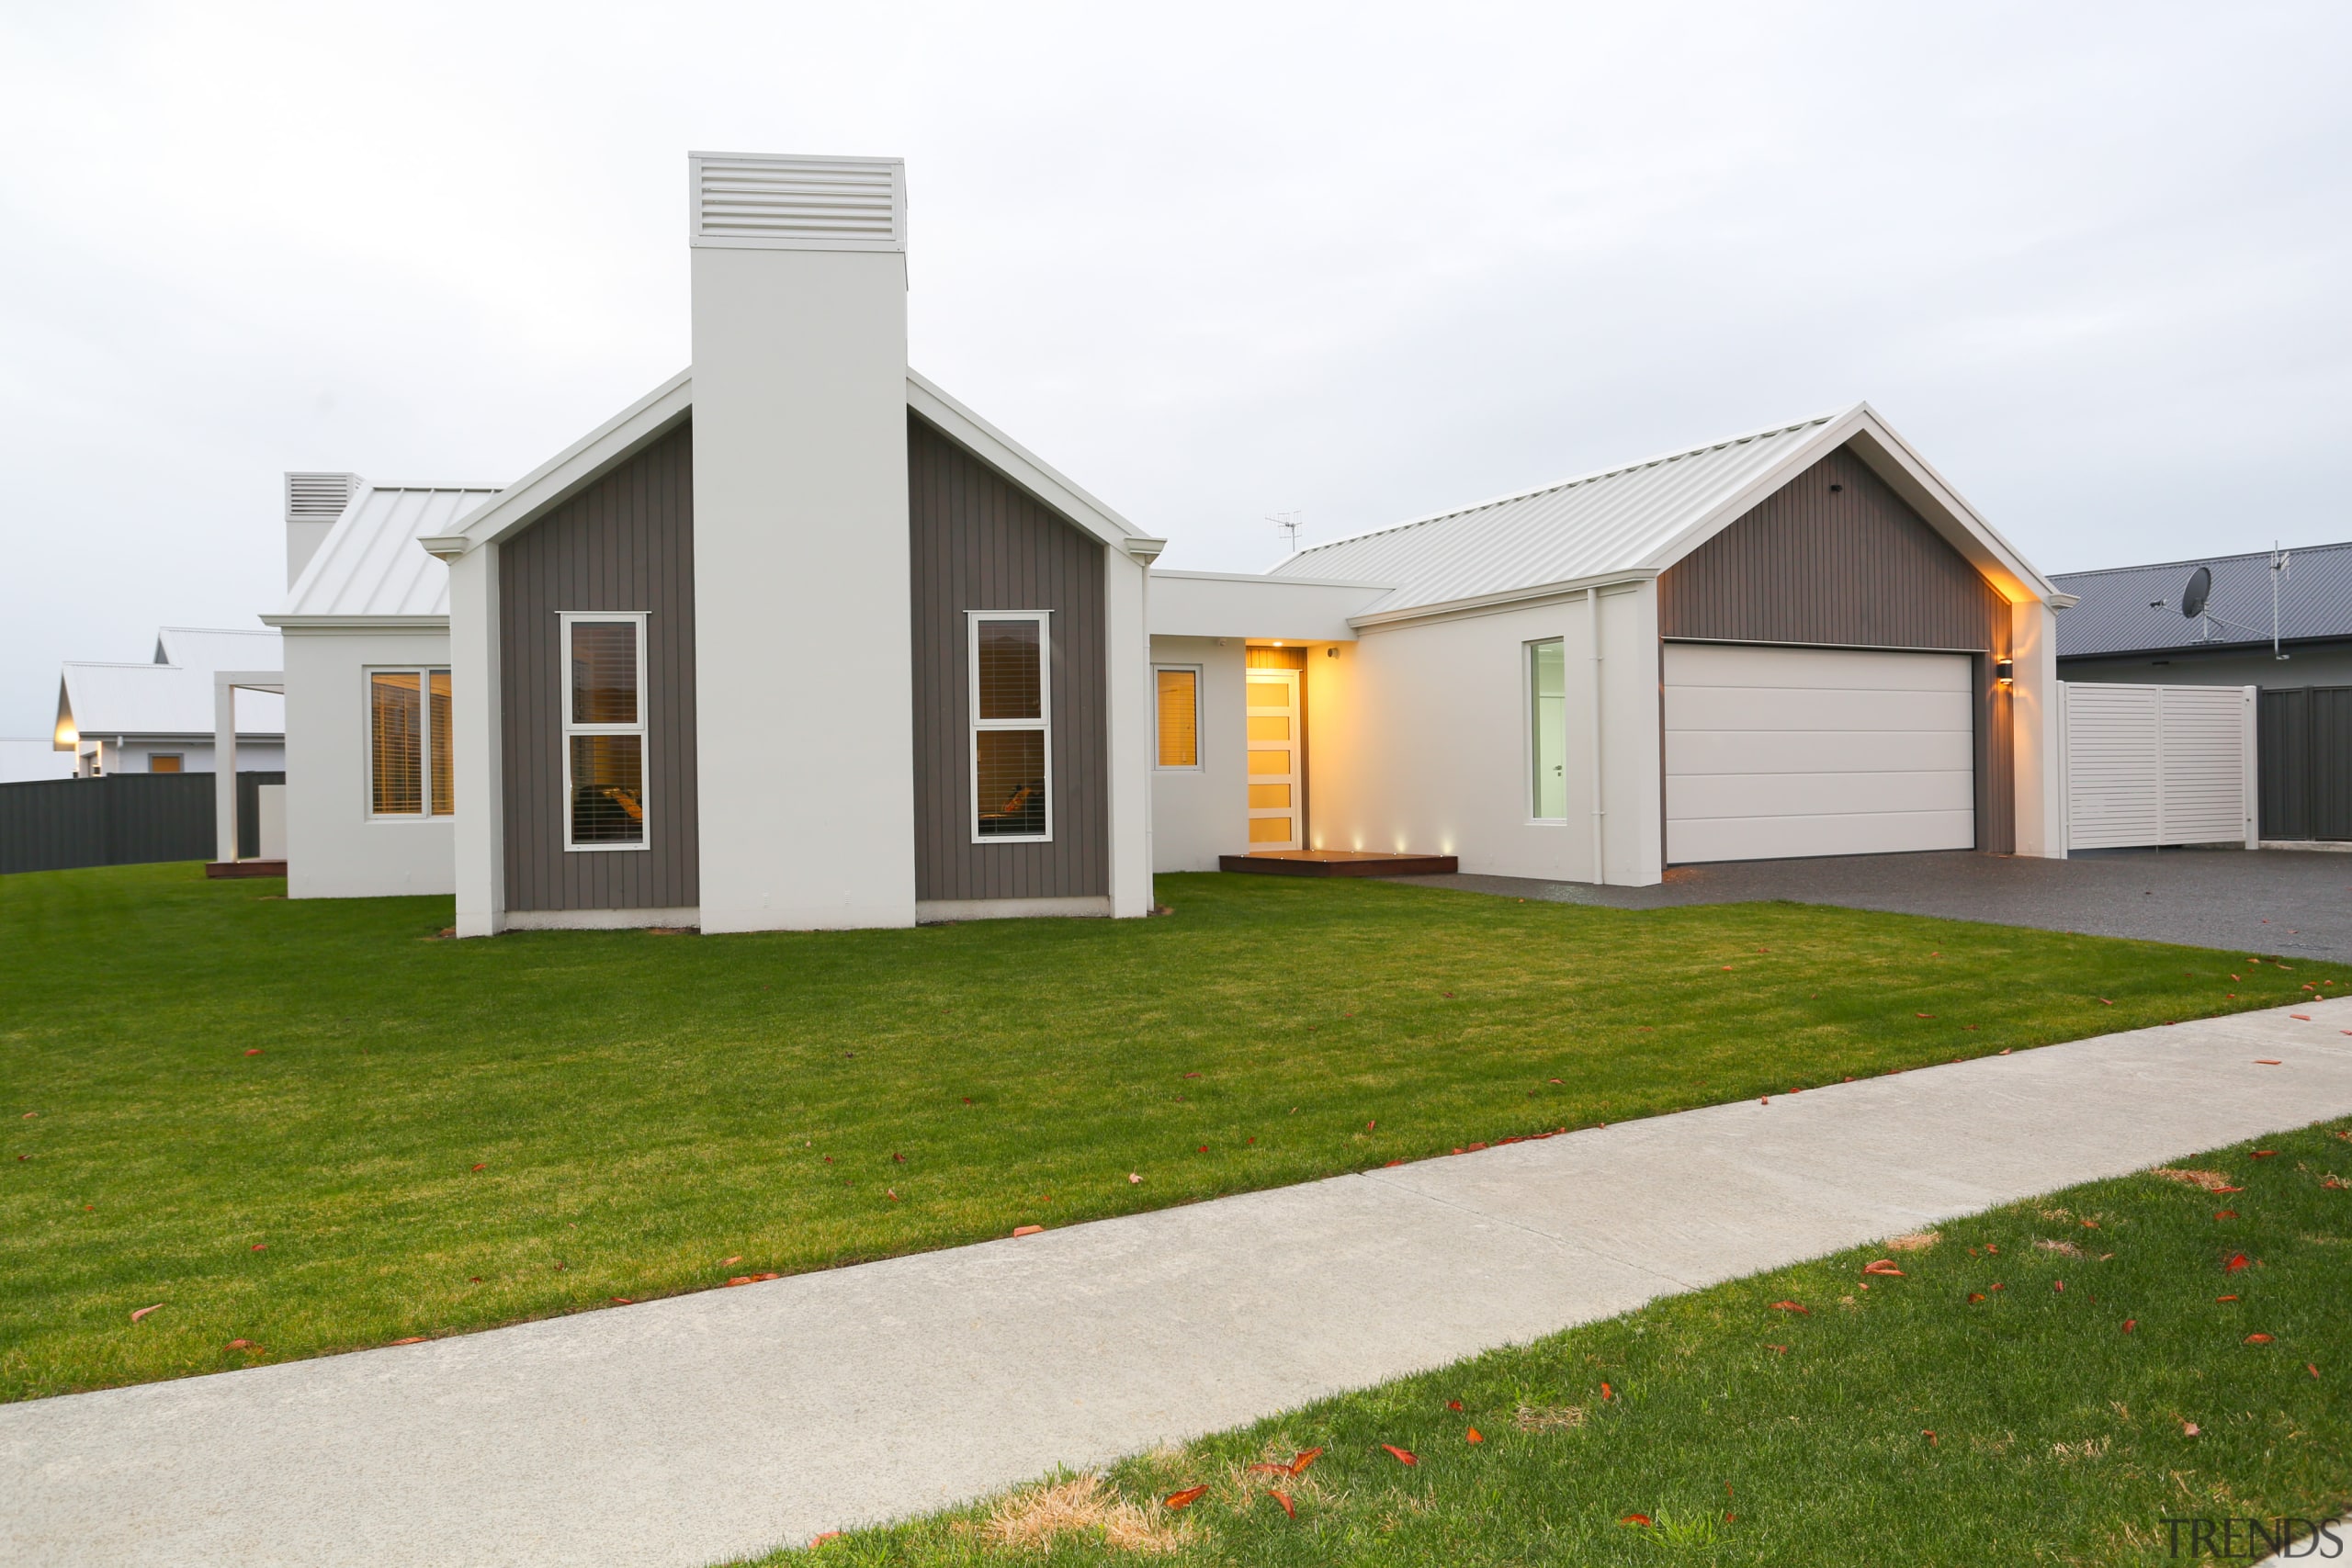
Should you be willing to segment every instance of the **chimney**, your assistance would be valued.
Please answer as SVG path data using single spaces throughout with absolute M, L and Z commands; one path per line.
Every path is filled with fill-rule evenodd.
M 287 532 L 287 583 L 290 589 L 364 481 L 357 474 L 288 471 L 285 475 L 285 510 Z
M 693 367 L 693 479 L 700 918 L 707 931 L 912 924 L 914 888 L 904 164 L 898 159 L 689 154 Z

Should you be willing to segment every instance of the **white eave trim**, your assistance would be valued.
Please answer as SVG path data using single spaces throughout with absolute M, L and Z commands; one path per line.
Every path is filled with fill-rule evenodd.
M 266 625 L 285 630 L 408 633 L 413 632 L 448 632 L 449 615 L 417 615 L 346 614 L 343 615 L 266 615 L 259 617 Z
M 1814 430 L 1792 446 L 1779 461 L 1720 501 L 1641 563 L 1659 573 L 1675 565 L 1829 452 L 1853 442 L 1858 456 L 2006 596 L 2051 602 L 2059 592 L 1942 479 L 1866 401 Z
M 1635 584 L 1659 577 L 1660 570 L 1645 568 L 1624 570 L 1450 601 L 1403 607 L 1387 612 L 1371 611 L 1348 617 L 1348 625 L 1361 631 L 1389 629 L 1416 623 L 1489 615 L 1608 588 Z
M 908 407 L 1051 508 L 1068 517 L 1102 542 L 1145 561 L 1156 558 L 1166 542 L 1148 536 L 928 379 L 910 369 L 907 378 Z
M 584 487 L 614 465 L 659 438 L 691 412 L 691 371 L 681 372 L 563 451 L 503 490 L 467 518 L 455 534 L 419 538 L 419 545 L 439 558 L 450 560 L 519 530 Z
M 1161 569 L 1154 568 L 1154 578 L 1349 589 L 1374 592 L 1394 592 L 1398 585 L 1395 583 L 1298 576 L 1276 575 L 1272 573 L 1235 573 Z

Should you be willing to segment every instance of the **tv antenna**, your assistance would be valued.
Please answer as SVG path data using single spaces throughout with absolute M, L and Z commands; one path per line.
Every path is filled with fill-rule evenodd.
M 1289 512 L 1267 514 L 1266 521 L 1273 524 L 1283 536 L 1287 551 L 1294 555 L 1297 553 L 1299 535 L 1303 525 L 1303 509 L 1294 509 Z

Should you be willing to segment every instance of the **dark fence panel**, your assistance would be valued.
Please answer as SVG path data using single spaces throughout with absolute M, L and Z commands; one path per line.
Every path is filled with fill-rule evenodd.
M 2257 709 L 2260 777 L 2260 834 L 2265 839 L 2297 840 L 2352 840 L 2352 687 L 2313 687 L 2261 692 Z
M 190 860 L 211 860 L 215 855 L 214 777 L 211 773 L 117 774 L 96 779 L 66 779 L 0 784 L 0 873 Z M 251 857 L 258 852 L 258 786 L 285 782 L 282 771 L 239 773 L 240 854 Z

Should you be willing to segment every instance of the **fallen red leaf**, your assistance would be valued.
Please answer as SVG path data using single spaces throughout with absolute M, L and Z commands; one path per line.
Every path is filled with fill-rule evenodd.
M 1287 1517 L 1295 1518 L 1295 1509 L 1292 1499 L 1279 1489 L 1270 1489 L 1268 1495 L 1272 1499 L 1281 1506 Z
M 1768 1344 L 1766 1348 L 1779 1354 L 1786 1354 L 1789 1348 L 1787 1345 L 1773 1345 Z
M 2269 1157 L 2274 1156 L 2277 1151 L 2268 1149 L 2259 1149 L 2252 1152 L 2252 1157 L 2256 1158 Z
M 2244 1343 L 2250 1344 L 2268 1344 L 2273 1342 L 2273 1337 L 2270 1334 L 2257 1332 L 2247 1336 Z
M 263 1054 L 263 1048 L 249 1048 L 243 1054 L 249 1056 L 255 1055 Z
M 1968 1303 L 1972 1304 L 1982 1303 L 1987 1298 L 1981 1292 L 1970 1292 L 1967 1298 Z
M 1996 1281 L 1989 1287 L 1992 1292 L 2005 1292 L 2006 1288 L 2005 1283 Z
M 2232 1293 L 2215 1297 L 2217 1303 L 2234 1302 L 2242 1298 L 2237 1294 Z
M 2265 1065 L 2273 1066 L 2283 1065 L 2282 1061 L 2278 1059 L 2256 1059 L 2255 1065 Z M 2347 1031 L 2346 1033 L 2352 1033 L 2352 1031 Z
M 2312 1021 L 2309 1015 L 2300 1014 L 2290 1014 L 2290 1018 L 2298 1021 Z
M 2314 1380 L 2318 1380 L 2319 1374 L 2315 1363 L 2306 1362 L 2306 1370 Z
M 1163 1499 L 1163 1506 L 1172 1510 L 1182 1509 L 1190 1506 L 1206 1494 L 1208 1487 L 1204 1485 L 1197 1485 L 1170 1494 Z
M 155 1303 L 132 1311 L 130 1314 L 130 1320 L 134 1323 L 141 1321 L 143 1317 L 159 1309 L 163 1303 Z
M 1299 1453 L 1294 1460 L 1289 1468 L 1289 1472 L 1295 1475 L 1302 1473 L 1325 1451 L 1320 1446 Z
M 2102 1005 L 2107 1005 L 2111 1006 L 2115 1005 L 2109 998 L 2100 998 L 2098 999 Z
M 1484 1438 L 1475 1427 L 1471 1427 L 1466 1430 L 1465 1442 L 1476 1444 L 1484 1442 Z
M 1792 1300 L 1785 1300 L 1770 1303 L 1772 1309 L 1809 1315 L 1809 1308 L 1799 1303 Z
M 1604 1381 L 1601 1384 L 1601 1397 L 1605 1403 L 1613 1399 L 1613 1391 L 1609 1383 Z
M 810 1544 L 812 1546 L 840 1538 L 842 1532 L 837 1529 L 819 1533 L 811 1538 Z
M 1458 1412 L 1462 1411 L 1465 1408 L 1460 1400 L 1449 1400 L 1447 1406 L 1449 1410 Z
M 719 1260 L 722 1266 L 730 1266 L 741 1262 L 742 1255 L 735 1255 Z
M 1374 1131 L 1376 1127 L 1376 1120 L 1368 1120 L 1366 1125 L 1366 1130 L 1368 1133 Z
M 1016 1238 L 1042 1233 L 1045 1227 L 1037 1224 L 1028 1224 L 1015 1227 L 1012 1234 Z
M 2216 1192 L 2236 1192 L 2244 1190 L 2243 1186 L 2224 1185 L 2209 1189 L 2209 1190 Z
M 1891 1259 L 1882 1258 L 1868 1262 L 1863 1268 L 1863 1272 L 1875 1275 L 1899 1277 L 1903 1277 L 1904 1271 L 1894 1265 Z
M 2136 1319 L 2126 1319 L 2122 1325 L 2121 1332 L 2128 1334 L 2133 1332 L 2136 1326 Z
M 486 1162 L 474 1164 L 470 1168 L 476 1172 L 486 1168 Z
M 2231 1210 L 2216 1211 L 2213 1217 L 2217 1222 L 2227 1219 L 2235 1219 L 2239 1216 L 2236 1211 Z
M 613 1297 L 610 1301 L 615 1304 L 634 1304 L 633 1301 L 629 1298 Z
M 256 1243 L 253 1245 L 250 1249 L 256 1252 L 266 1249 L 266 1244 Z
M 225 1348 L 232 1349 L 242 1349 L 254 1348 L 252 1342 L 241 1337 L 229 1341 Z
M 1649 1515 L 1636 1512 L 1623 1516 L 1618 1522 L 1622 1525 L 1640 1527 L 1650 1527 L 1654 1522 Z
M 2249 1267 L 2248 1259 L 2245 1254 L 2239 1253 L 2233 1256 L 2224 1266 L 2224 1273 L 2233 1273 L 2243 1270 Z
M 2054 1280 L 2052 1287 L 2054 1292 L 2063 1293 L 2065 1287 L 2064 1280 Z
M 1928 1014 L 1922 1012 L 1915 1015 L 1920 1019 L 1933 1019 L 1934 1015 Z
M 1416 1466 L 1419 1462 L 1417 1457 L 1409 1451 L 1391 1444 L 1383 1443 L 1379 1445 L 1387 1451 L 1400 1462 L 1408 1466 Z
M 1940 1447 L 1937 1433 L 1931 1429 L 1922 1429 L 1922 1435 L 1929 1441 L 1930 1445 Z
M 390 1342 L 392 1346 L 401 1346 L 421 1343 L 424 1342 L 424 1337 L 408 1337 Z
M 2184 1421 L 2183 1426 L 2184 1436 L 2192 1438 L 2199 1435 L 2200 1429 L 2195 1422 Z

